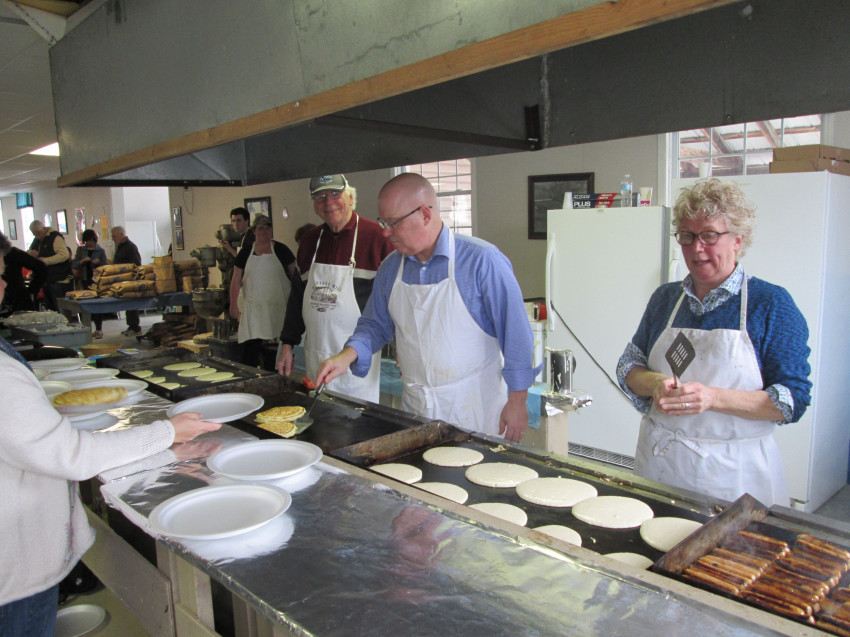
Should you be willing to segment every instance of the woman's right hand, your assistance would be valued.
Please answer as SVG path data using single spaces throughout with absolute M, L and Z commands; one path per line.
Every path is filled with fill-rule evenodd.
M 175 430 L 174 443 L 175 444 L 191 441 L 202 434 L 218 430 L 222 424 L 201 420 L 202 414 L 197 412 L 183 412 L 169 418 Z

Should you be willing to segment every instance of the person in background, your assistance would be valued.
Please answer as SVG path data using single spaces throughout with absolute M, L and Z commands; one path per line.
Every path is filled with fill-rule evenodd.
M 106 253 L 98 244 L 98 235 L 93 229 L 86 229 L 82 235 L 83 245 L 77 247 L 75 255 L 72 261 L 72 268 L 75 272 L 78 268 L 82 270 L 81 280 L 84 289 L 89 289 L 93 284 L 93 273 L 95 269 L 107 263 Z M 93 339 L 103 339 L 102 325 L 103 319 L 101 314 L 91 314 L 91 319 L 95 327 Z
M 784 467 L 773 433 L 776 425 L 799 421 L 810 402 L 808 327 L 787 290 L 746 274 L 739 260 L 751 242 L 756 215 L 737 184 L 710 178 L 682 191 L 674 206 L 673 225 L 689 274 L 684 281 L 664 284 L 652 295 L 638 328 L 619 361 L 617 371 L 619 383 L 643 415 L 636 453 L 635 474 L 730 501 L 747 492 L 766 505 L 790 505 Z M 668 351 L 680 354 L 692 349 L 695 355 L 678 379 L 667 360 Z
M 396 250 L 379 267 L 371 296 L 355 330 L 340 353 L 320 364 L 316 383 L 331 381 L 350 368 L 360 377 L 368 372 L 373 354 L 394 337 L 403 386 L 402 409 L 424 417 L 441 419 L 467 430 L 519 441 L 528 425 L 527 392 L 539 370 L 533 367 L 533 337 L 522 296 L 509 260 L 494 246 L 476 238 L 455 234 L 441 220 L 436 193 L 428 180 L 415 173 L 402 173 L 385 184 L 379 193 L 379 223 Z
M 356 212 L 356 191 L 342 174 L 314 177 L 309 184 L 314 211 L 325 223 L 304 232 L 298 247 L 298 265 L 302 278 L 294 284 L 281 334 L 281 344 L 276 366 L 279 374 L 290 375 L 294 366 L 293 349 L 305 334 L 306 374 L 312 378 L 316 375 L 320 362 L 339 351 L 354 329 L 372 291 L 375 275 L 381 262 L 394 249 L 377 222 L 360 217 Z M 348 372 L 331 383 L 328 389 L 375 403 L 380 401 L 380 352 L 375 352 L 368 374 L 361 378 Z
M 58 606 L 58 585 L 79 561 L 94 541 L 94 533 L 86 519 L 85 509 L 80 499 L 77 481 L 88 479 L 105 470 L 138 460 L 220 428 L 220 424 L 200 420 L 200 414 L 187 412 L 151 424 L 118 431 L 92 433 L 74 428 L 68 419 L 55 410 L 29 366 L 11 345 L 0 337 L 0 489 L 8 496 L 0 510 L 0 527 L 4 530 L 0 546 L 0 566 L 4 575 L 0 584 L 0 635 L 52 636 Z M 0 275 L 5 269 L 2 258 L 12 247 L 6 237 L 0 234 Z M 0 301 L 7 285 L 0 280 Z
M 310 223 L 306 223 L 295 230 L 294 239 L 297 245 L 300 245 L 300 241 L 306 233 L 308 231 L 316 227 L 316 224 Z
M 141 257 L 137 247 L 127 236 L 125 230 L 122 226 L 114 226 L 111 231 L 111 235 L 112 239 L 115 244 L 115 253 L 113 259 L 113 264 L 132 264 L 137 266 L 141 266 Z M 141 334 L 139 310 L 126 310 L 126 317 L 127 329 L 121 333 L 126 337 Z
M 238 343 L 243 346 L 243 363 L 263 367 L 262 353 L 264 341 L 277 339 L 282 328 L 291 286 L 291 279 L 296 269 L 295 257 L 287 246 L 274 240 L 271 219 L 264 215 L 256 215 L 253 225 L 255 240 L 251 247 L 243 248 L 237 256 L 230 291 L 230 315 L 240 320 L 237 336 Z M 237 301 L 240 290 L 243 294 L 243 307 L 241 317 Z
M 5 257 L 6 267 L 3 277 L 6 282 L 6 288 L 3 303 L 3 314 L 23 311 L 30 311 L 38 309 L 36 298 L 46 281 L 48 267 L 43 261 L 16 247 L 12 247 Z M 29 280 L 25 280 L 24 269 L 30 271 Z
M 45 301 L 47 307 L 51 310 L 57 311 L 56 298 L 63 298 L 68 289 L 71 279 L 71 254 L 61 234 L 51 228 L 45 226 L 41 221 L 35 220 L 28 226 L 34 237 L 28 251 L 30 255 L 38 258 L 47 265 L 47 277 L 44 285 Z
M 235 260 L 241 248 L 249 248 L 255 240 L 254 230 L 250 226 L 250 216 L 248 210 L 243 207 L 237 207 L 230 211 L 231 227 L 237 238 L 231 241 L 223 240 L 219 242 L 223 252 L 222 257 L 218 261 L 218 267 L 221 272 L 222 282 L 221 287 L 229 291 L 231 285 Z M 229 313 L 229 294 L 228 296 L 224 312 Z

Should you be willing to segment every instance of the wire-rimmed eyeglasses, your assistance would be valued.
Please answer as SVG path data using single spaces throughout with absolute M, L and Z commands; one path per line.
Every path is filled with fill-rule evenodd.
M 408 213 L 403 215 L 402 216 L 392 220 L 386 220 L 381 218 L 377 218 L 377 222 L 382 228 L 394 230 L 401 222 L 421 209 L 423 205 L 421 205 L 416 208 Z M 430 209 L 432 206 L 424 206 Z
M 336 200 L 341 198 L 344 192 L 345 191 L 338 191 L 333 190 L 329 191 L 325 191 L 316 194 L 312 196 L 312 202 L 324 202 L 328 200 Z
M 729 231 L 723 232 L 707 231 L 699 233 L 695 233 L 686 231 L 678 231 L 674 235 L 679 245 L 684 246 L 691 246 L 697 238 L 701 244 L 708 246 L 714 246 L 719 240 L 720 236 L 731 233 Z

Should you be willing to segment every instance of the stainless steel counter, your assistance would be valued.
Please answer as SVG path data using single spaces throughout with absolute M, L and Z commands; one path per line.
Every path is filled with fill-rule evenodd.
M 261 529 L 224 540 L 188 541 L 159 537 L 161 545 L 218 581 L 279 629 L 298 634 L 525 634 L 531 635 L 786 634 L 824 634 L 664 577 L 617 563 L 590 551 L 555 540 L 327 457 L 321 463 L 294 477 L 272 483 L 292 493 L 293 504 L 287 512 Z M 204 458 L 216 449 L 252 438 L 224 424 L 221 430 L 142 462 L 101 474 L 101 492 L 108 503 L 149 534 L 147 515 L 159 502 L 190 489 L 233 482 L 208 471 Z M 138 426 L 162 417 L 170 403 L 147 393 L 136 405 L 111 412 L 122 420 L 117 426 Z

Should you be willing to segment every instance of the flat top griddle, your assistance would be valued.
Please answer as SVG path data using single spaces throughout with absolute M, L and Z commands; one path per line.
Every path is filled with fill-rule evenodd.
M 432 437 L 422 446 L 411 449 L 399 449 L 390 456 L 383 456 L 380 442 L 366 443 L 354 449 L 342 449 L 332 455 L 367 468 L 386 462 L 407 463 L 422 469 L 422 482 L 445 482 L 462 487 L 470 494 L 465 506 L 486 502 L 497 502 L 515 505 L 524 510 L 528 516 L 527 528 L 556 524 L 567 526 L 581 535 L 583 547 L 601 554 L 616 552 L 635 552 L 655 562 L 664 554 L 649 546 L 640 536 L 639 528 L 623 529 L 611 529 L 590 525 L 573 516 L 570 508 L 554 508 L 528 502 L 519 497 L 514 488 L 492 488 L 471 483 L 465 476 L 466 467 L 443 467 L 434 465 L 422 459 L 424 452 L 432 446 L 457 446 L 477 450 L 484 455 L 482 462 L 505 462 L 518 464 L 534 469 L 540 477 L 558 477 L 575 479 L 590 484 L 596 488 L 599 496 L 614 495 L 636 498 L 651 506 L 656 517 L 678 517 L 704 522 L 710 517 L 707 511 L 697 511 L 669 500 L 657 499 L 635 489 L 598 478 L 550 461 L 541 460 L 522 453 L 518 449 L 483 440 L 440 422 L 439 427 L 447 427 L 455 431 L 447 437 Z M 436 423 L 422 426 L 423 432 Z M 405 436 L 412 442 L 414 436 Z

